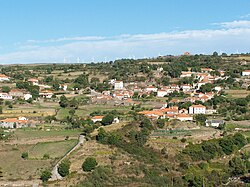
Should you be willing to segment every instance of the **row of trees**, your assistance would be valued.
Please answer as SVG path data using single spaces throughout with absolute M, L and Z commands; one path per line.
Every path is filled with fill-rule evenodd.
M 204 160 L 210 160 L 216 157 L 219 157 L 225 154 L 229 155 L 236 151 L 240 149 L 245 145 L 247 144 L 247 140 L 246 139 L 242 134 L 238 133 L 234 134 L 236 135 L 231 136 L 227 136 L 220 139 L 216 139 L 205 141 L 204 141 L 200 144 L 189 144 L 182 152 L 182 154 L 187 155 L 193 160 L 195 161 Z

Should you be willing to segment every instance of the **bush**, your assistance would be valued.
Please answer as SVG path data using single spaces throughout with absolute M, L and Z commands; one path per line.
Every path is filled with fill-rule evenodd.
M 113 123 L 114 117 L 112 114 L 107 114 L 107 115 L 103 117 L 102 122 L 103 125 L 106 126 L 104 125 L 109 125 Z
M 68 174 L 69 176 L 70 162 L 69 160 L 63 160 L 59 165 L 58 169 L 58 173 L 63 177 L 67 176 Z
M 21 156 L 23 159 L 27 160 L 28 158 L 28 152 L 23 152 Z
M 87 157 L 83 163 L 82 166 L 83 171 L 88 172 L 89 172 L 95 168 L 98 164 L 95 158 L 93 157 Z
M 46 153 L 43 155 L 43 159 L 47 160 L 48 159 L 50 158 L 50 155 Z
M 43 182 L 47 182 L 51 177 L 51 175 L 52 175 L 50 171 L 46 169 L 47 170 L 42 171 L 40 178 Z
M 183 143 L 184 143 L 188 140 L 186 138 L 182 138 L 181 141 Z

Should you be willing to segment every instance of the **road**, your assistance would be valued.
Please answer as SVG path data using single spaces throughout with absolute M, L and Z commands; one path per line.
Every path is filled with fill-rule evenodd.
M 81 135 L 79 136 L 79 140 L 76 146 L 71 149 L 65 156 L 60 159 L 54 167 L 52 171 L 52 175 L 50 181 L 61 180 L 64 178 L 58 173 L 58 167 L 62 161 L 74 151 L 80 147 L 81 146 L 82 146 L 85 140 L 85 136 Z

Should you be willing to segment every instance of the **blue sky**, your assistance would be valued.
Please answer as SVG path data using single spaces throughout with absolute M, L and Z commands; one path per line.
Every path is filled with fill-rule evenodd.
M 249 46 L 250 38 L 250 0 L 188 0 L 190 1 L 182 0 L 0 0 L 0 63 L 64 62 L 75 62 L 77 58 L 82 62 L 112 60 L 119 58 L 134 58 L 149 57 L 167 54 L 181 54 L 186 51 L 193 53 L 211 53 L 214 51 L 230 53 L 241 52 L 250 52 Z

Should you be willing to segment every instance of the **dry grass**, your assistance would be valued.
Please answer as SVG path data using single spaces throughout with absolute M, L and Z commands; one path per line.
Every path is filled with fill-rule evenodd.
M 23 160 L 21 157 L 22 152 L 24 152 L 28 151 L 31 146 L 29 145 L 21 145 L 17 146 L 11 145 L 1 145 L 0 150 L 0 165 L 2 169 L 3 175 L 2 179 L 5 180 L 18 180 L 37 179 L 40 177 L 40 173 L 43 169 L 51 167 L 50 161 L 46 160 Z
M 225 94 L 226 92 L 230 97 L 235 98 L 243 98 L 250 94 L 250 91 L 246 90 L 225 90 Z
M 29 154 L 30 158 L 41 159 L 43 158 L 44 154 L 48 154 L 50 157 L 51 158 L 60 158 L 77 144 L 78 140 L 64 140 L 66 141 L 44 142 L 40 142 L 38 143 L 33 147 L 29 150 Z
M 108 132 L 120 129 L 126 125 L 127 125 L 128 122 L 120 122 L 120 123 L 108 125 L 109 126 L 104 126 L 100 127 L 102 128 L 107 132 Z M 98 129 L 95 129 L 94 132 L 91 133 L 91 136 L 96 136 L 98 133 Z

